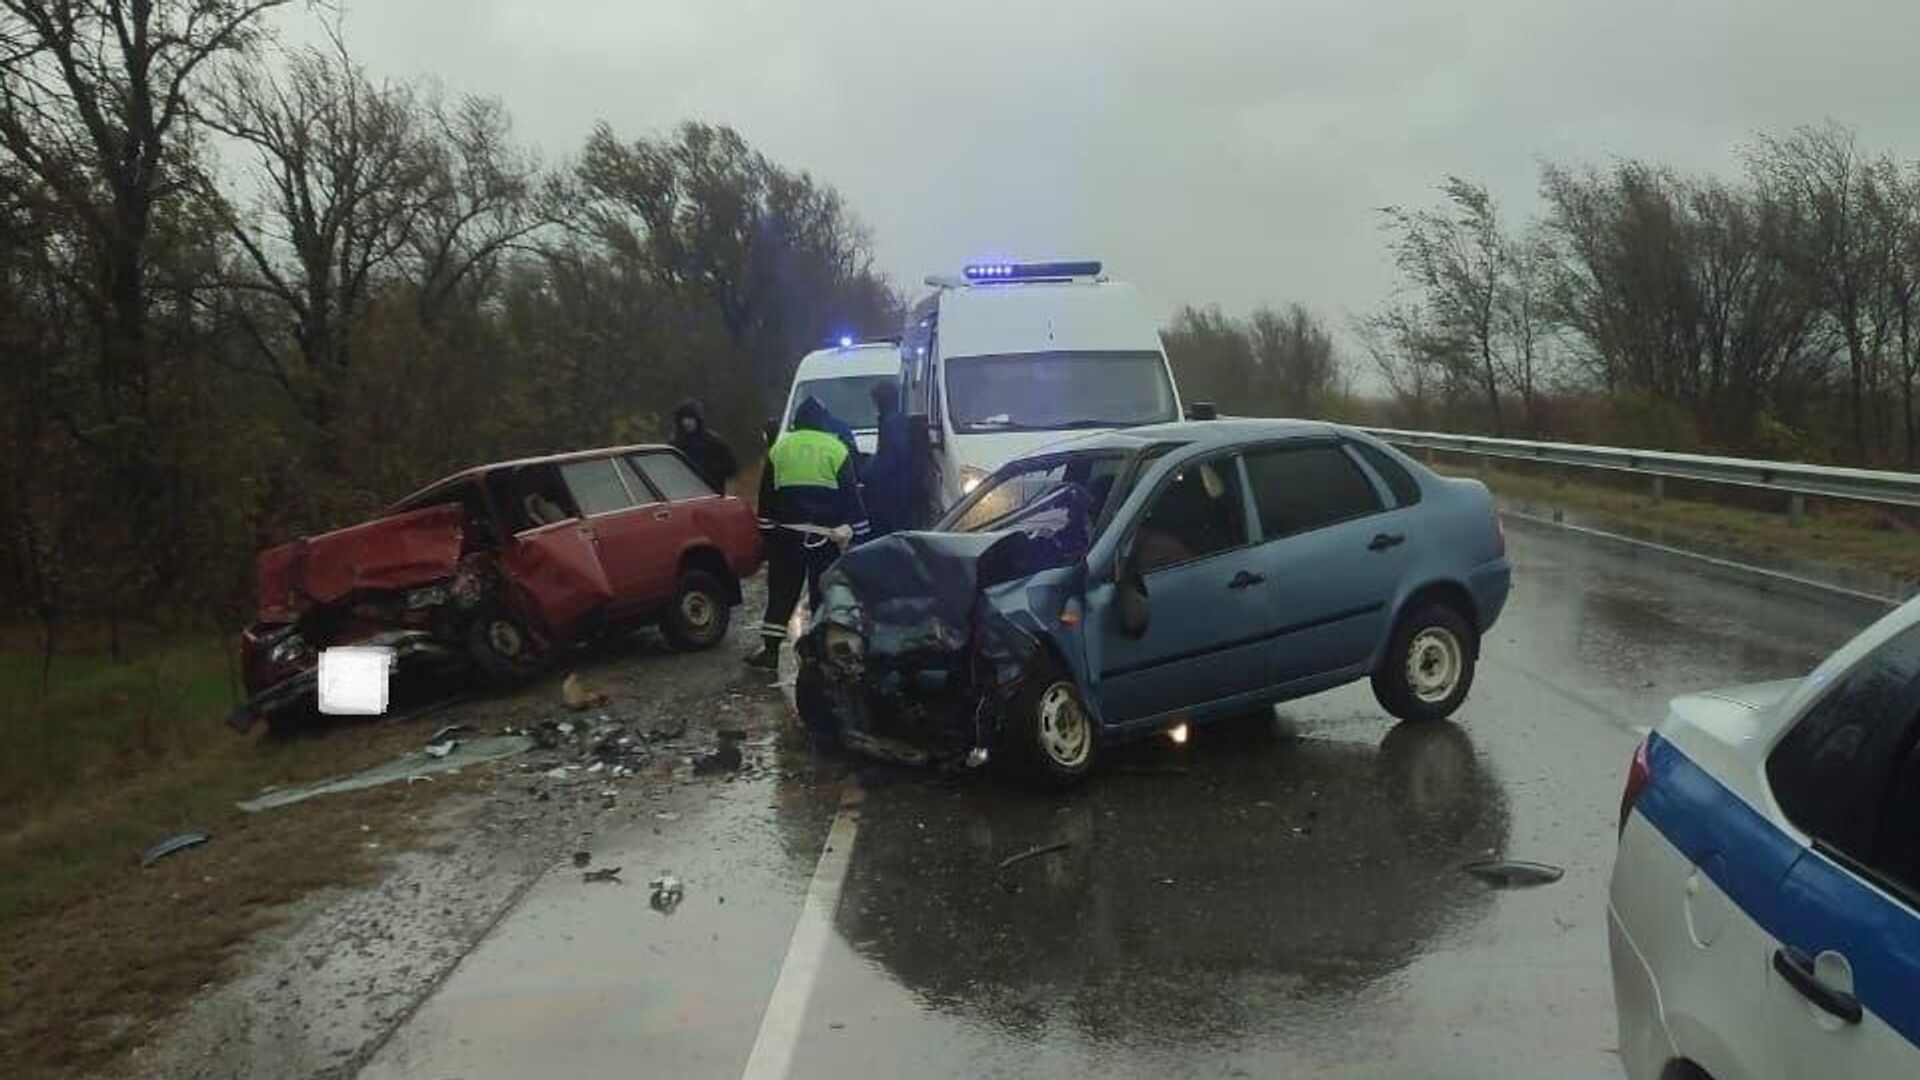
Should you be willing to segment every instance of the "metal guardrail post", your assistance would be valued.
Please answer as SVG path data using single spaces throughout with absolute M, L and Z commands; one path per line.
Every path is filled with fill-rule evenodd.
M 1799 528 L 1804 524 L 1805 514 L 1805 496 L 1796 492 L 1789 496 L 1788 513 L 1790 527 Z

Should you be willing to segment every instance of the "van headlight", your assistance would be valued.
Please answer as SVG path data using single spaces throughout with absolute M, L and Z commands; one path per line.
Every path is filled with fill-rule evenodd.
M 962 495 L 970 495 L 986 480 L 989 474 L 984 470 L 970 466 L 963 466 L 960 471 L 960 486 Z

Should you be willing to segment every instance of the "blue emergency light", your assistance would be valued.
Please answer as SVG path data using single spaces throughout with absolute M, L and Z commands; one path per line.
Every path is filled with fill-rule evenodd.
M 969 264 L 964 267 L 963 274 L 968 281 L 978 283 L 1048 280 L 1098 277 L 1103 265 L 1097 260 L 1029 263 L 1014 263 L 1008 262 Z
M 838 340 L 839 347 L 843 349 L 852 347 L 854 340 L 852 337 L 843 335 Z

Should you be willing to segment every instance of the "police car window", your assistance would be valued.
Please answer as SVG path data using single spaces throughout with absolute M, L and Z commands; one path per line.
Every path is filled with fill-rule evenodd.
M 1373 486 L 1350 458 L 1332 444 L 1260 450 L 1247 455 L 1246 461 L 1263 533 L 1269 539 L 1307 531 L 1378 511 L 1383 508 Z
M 1881 812 L 1879 839 L 1870 865 L 1909 893 L 1907 899 L 1920 908 L 1920 742 L 1910 738 L 1910 743 Z
M 1347 444 L 1360 455 L 1370 468 L 1381 477 L 1392 493 L 1397 506 L 1403 507 L 1414 505 L 1420 501 L 1421 493 L 1418 483 L 1407 469 L 1386 452 L 1368 443 L 1356 441 Z
M 601 458 L 569 463 L 560 466 L 562 475 L 582 513 L 589 516 L 613 512 L 630 508 L 633 504 L 611 460 Z
M 631 460 L 668 501 L 709 497 L 715 494 L 715 490 L 696 474 L 678 457 L 665 453 L 635 455 Z
M 1886 642 L 1858 662 L 1809 710 L 1767 758 L 1767 778 L 1788 819 L 1802 830 L 1863 862 L 1871 854 L 1881 805 L 1920 704 L 1920 626 L 1914 626 Z
M 1143 573 L 1240 547 L 1248 542 L 1244 490 L 1232 457 L 1182 467 L 1157 495 L 1133 540 L 1135 563 Z

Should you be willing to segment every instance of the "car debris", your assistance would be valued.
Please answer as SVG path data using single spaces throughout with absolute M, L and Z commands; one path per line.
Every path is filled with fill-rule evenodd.
M 591 853 L 584 850 L 573 852 L 572 858 L 573 864 L 576 868 L 585 868 L 590 864 L 592 857 Z
M 142 868 L 150 867 L 156 862 L 173 854 L 201 846 L 209 842 L 211 838 L 209 833 L 202 831 L 188 831 L 165 838 L 152 845 L 140 856 L 139 863 Z
M 423 750 L 428 756 L 437 759 L 443 759 L 450 755 L 459 745 L 458 741 L 451 740 L 443 742 L 437 742 L 426 745 Z
M 1489 859 L 1467 863 L 1460 868 L 1495 888 L 1523 888 L 1549 884 L 1560 880 L 1564 874 L 1563 868 L 1530 861 Z
M 1045 855 L 1067 851 L 1071 846 L 1070 842 L 1062 841 L 1032 848 L 1007 857 L 998 864 L 998 871 L 1003 872 L 1020 863 Z
M 664 914 L 671 914 L 684 898 L 684 888 L 679 879 L 670 874 L 664 874 L 649 883 L 651 889 L 650 906 Z
M 564 706 L 570 710 L 578 712 L 605 706 L 609 699 L 605 694 L 597 693 L 589 690 L 576 673 L 569 673 L 563 680 L 561 686 L 561 695 Z
M 456 756 L 435 755 L 425 750 L 407 754 L 351 775 L 291 788 L 271 788 L 237 804 L 240 810 L 251 813 L 288 805 L 321 795 L 357 791 L 392 783 L 411 783 L 428 775 L 495 761 L 527 752 L 533 747 L 533 740 L 523 736 L 483 736 L 461 744 L 463 751 Z
M 444 726 L 432 734 L 425 742 L 429 746 L 450 741 L 457 735 L 466 734 L 476 734 L 477 730 L 473 725 L 465 723 L 457 723 Z M 502 734 L 517 734 L 509 729 Z
M 743 736 L 738 732 L 719 732 L 719 744 L 712 752 L 693 758 L 692 767 L 695 775 L 709 775 L 717 773 L 738 771 L 742 766 L 744 758 L 740 743 Z
M 583 873 L 582 880 L 586 883 L 607 883 L 620 884 L 621 867 L 616 866 L 589 870 Z

